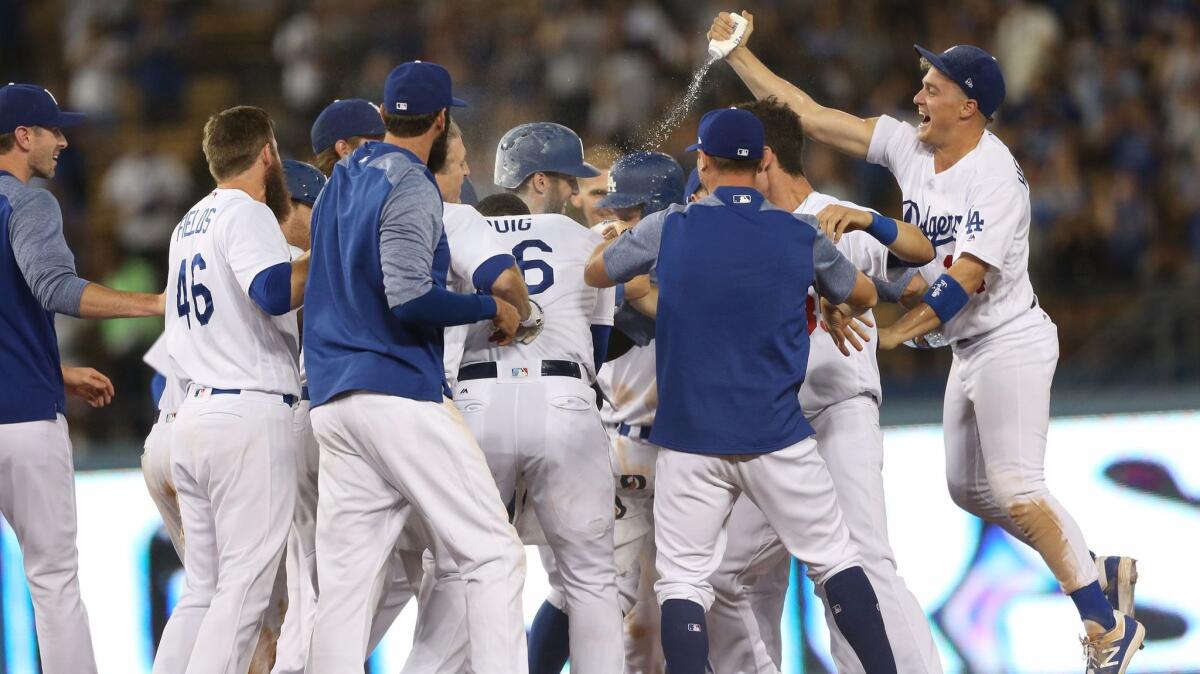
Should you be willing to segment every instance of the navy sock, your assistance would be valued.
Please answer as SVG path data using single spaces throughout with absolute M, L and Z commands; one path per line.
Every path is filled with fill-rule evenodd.
M 1113 609 L 1100 587 L 1099 582 L 1097 581 L 1069 594 L 1075 604 L 1082 620 L 1090 620 L 1100 625 L 1107 630 L 1113 629 L 1116 625 Z
M 856 653 L 867 674 L 896 674 L 897 669 L 878 604 L 877 597 L 862 567 L 855 566 L 839 572 L 825 582 L 824 590 L 832 611 L 837 627 Z
M 528 644 L 529 674 L 559 674 L 569 659 L 569 618 L 567 614 L 547 601 L 540 606 L 531 627 Z
M 664 602 L 661 609 L 661 641 L 668 671 L 672 674 L 706 674 L 709 647 L 704 608 L 699 604 L 689 600 L 671 599 Z

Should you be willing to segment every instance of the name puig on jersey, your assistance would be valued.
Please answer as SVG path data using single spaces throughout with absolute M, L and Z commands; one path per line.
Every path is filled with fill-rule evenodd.
M 487 220 L 498 234 L 502 234 L 526 231 L 530 229 L 532 225 L 532 219 L 527 215 L 522 217 L 502 217 L 488 218 Z
M 194 235 L 203 234 L 207 232 L 218 209 L 214 206 L 201 209 L 194 209 L 188 212 L 176 227 L 175 234 L 175 240 L 179 240 Z

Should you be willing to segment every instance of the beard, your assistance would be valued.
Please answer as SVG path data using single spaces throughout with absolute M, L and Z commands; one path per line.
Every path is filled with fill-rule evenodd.
M 449 119 L 449 114 L 447 110 L 446 125 L 437 138 L 435 138 L 431 146 L 428 159 L 426 165 L 430 172 L 437 174 L 444 168 L 448 153 L 449 141 L 448 135 L 450 130 Z
M 276 160 L 268 170 L 265 177 L 265 201 L 279 222 L 284 222 L 291 213 L 291 202 L 281 163 L 276 154 Z

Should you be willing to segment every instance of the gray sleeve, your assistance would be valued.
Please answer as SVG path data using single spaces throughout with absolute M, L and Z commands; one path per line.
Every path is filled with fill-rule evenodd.
M 818 230 L 813 245 L 813 256 L 815 283 L 818 294 L 835 304 L 841 304 L 854 289 L 859 271 L 852 262 L 840 253 L 833 242 Z
M 894 270 L 889 270 L 886 278 L 871 277 L 877 291 L 879 301 L 894 303 L 898 302 L 914 276 L 919 272 L 919 268 L 899 268 Z
M 32 189 L 14 201 L 10 225 L 10 241 L 18 267 L 38 302 L 48 311 L 75 316 L 79 316 L 81 297 L 88 281 L 77 276 L 74 257 L 64 238 L 61 212 L 58 203 L 48 191 Z
M 432 266 L 435 249 L 442 232 L 442 202 L 427 179 L 418 171 L 409 171 L 395 185 L 383 207 L 380 220 L 380 256 L 385 290 L 389 306 L 393 308 L 424 295 L 432 286 Z
M 608 277 L 617 282 L 626 282 L 637 276 L 649 273 L 656 265 L 665 220 L 668 215 L 675 211 L 675 207 L 649 215 L 643 219 L 632 229 L 622 235 L 602 253 Z

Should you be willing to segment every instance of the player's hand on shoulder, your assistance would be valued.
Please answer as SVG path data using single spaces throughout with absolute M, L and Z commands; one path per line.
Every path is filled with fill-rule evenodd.
M 544 316 L 543 311 L 539 304 L 530 298 L 530 314 L 528 318 L 520 323 L 513 339 L 517 342 L 524 344 L 529 344 L 533 342 L 541 332 L 544 326 Z
M 66 392 L 72 395 L 83 399 L 91 406 L 95 408 L 103 407 L 110 403 L 115 393 L 112 382 L 104 375 L 91 367 L 61 367 Z
M 864 348 L 864 344 L 871 340 L 868 328 L 874 327 L 874 323 L 870 318 L 863 316 L 855 317 L 849 307 L 841 305 L 834 305 L 821 297 L 821 306 L 822 318 L 821 327 L 828 332 L 841 353 L 845 356 L 851 356 L 847 343 L 860 353 Z
M 497 312 L 492 322 L 496 329 L 489 340 L 495 342 L 502 346 L 510 344 L 521 322 L 518 311 L 513 305 L 498 297 L 493 297 L 497 307 Z
M 872 215 L 869 211 L 853 208 L 838 204 L 831 204 L 820 211 L 817 215 L 818 224 L 822 232 L 836 244 L 845 232 L 863 230 L 870 226 L 872 219 Z
M 720 41 L 729 39 L 733 34 L 735 25 L 729 12 L 720 12 L 714 20 L 707 34 L 707 39 Z M 754 17 L 749 11 L 742 11 L 741 16 L 747 20 L 747 25 L 742 37 L 740 44 L 730 52 L 746 48 L 749 38 L 754 30 Z

